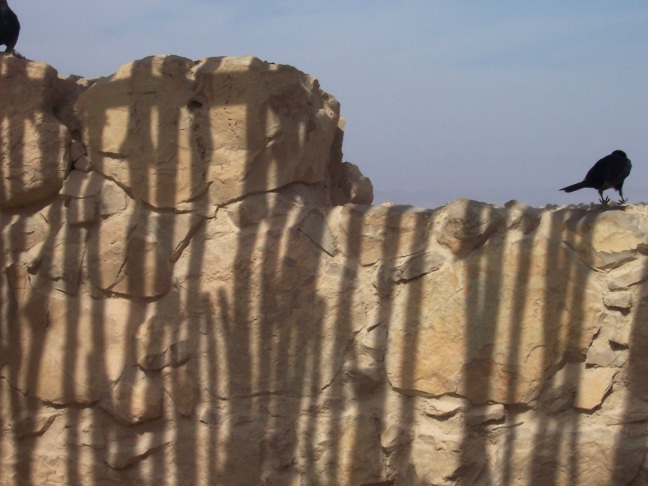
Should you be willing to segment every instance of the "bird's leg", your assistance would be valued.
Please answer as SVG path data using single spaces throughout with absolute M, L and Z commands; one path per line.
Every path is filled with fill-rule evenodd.
M 627 198 L 624 198 L 622 188 L 621 186 L 618 190 L 619 192 L 620 198 L 619 203 L 621 204 L 625 204 L 623 203 L 627 202 Z
M 605 205 L 607 205 L 609 202 L 609 197 L 603 197 L 603 194 L 601 190 L 597 191 L 599 192 L 600 198 L 600 202 Z

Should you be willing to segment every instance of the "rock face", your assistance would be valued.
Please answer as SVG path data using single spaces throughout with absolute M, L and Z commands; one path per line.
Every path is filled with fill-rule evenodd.
M 336 136 L 339 118 L 339 104 L 333 97 L 320 90 L 317 80 L 291 67 L 266 63 L 252 57 L 204 59 L 198 62 L 174 56 L 156 56 L 124 66 L 113 76 L 96 84 L 81 96 L 77 104 L 83 128 L 83 140 L 94 168 L 129 190 L 133 197 L 157 208 L 177 208 L 208 193 L 207 204 L 223 205 L 251 194 L 273 190 L 298 182 L 313 184 L 322 181 L 330 164 L 332 144 Z
M 644 206 L 532 208 L 513 201 L 502 208 L 462 199 L 435 210 L 389 205 L 371 206 L 372 185 L 354 164 L 342 161 L 343 125 L 336 100 L 321 90 L 316 80 L 291 67 L 268 64 L 254 58 L 210 58 L 195 62 L 175 56 L 151 57 L 122 67 L 116 75 L 96 82 L 60 79 L 51 66 L 0 56 L 2 99 L 0 133 L 3 186 L 0 201 L 0 484 L 184 484 L 515 485 L 641 485 L 648 479 L 647 329 L 648 208 Z M 35 130 L 21 132 L 36 119 Z
M 0 169 L 0 208 L 19 207 L 57 194 L 63 183 L 69 165 L 67 152 L 70 145 L 70 130 L 60 120 L 64 103 L 75 89 L 75 82 L 59 79 L 55 69 L 44 63 L 27 63 L 17 58 L 4 56 L 0 65 L 0 128 L 2 135 L 0 147 L 0 160 L 4 161 Z

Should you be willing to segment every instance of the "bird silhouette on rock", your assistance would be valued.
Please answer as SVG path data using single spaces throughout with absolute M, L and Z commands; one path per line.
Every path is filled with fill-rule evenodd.
M 4 53 L 14 53 L 20 30 L 20 24 L 16 14 L 9 7 L 6 0 L 0 0 L 0 46 L 6 46 Z
M 608 204 L 610 197 L 603 197 L 603 191 L 610 189 L 614 189 L 619 192 L 621 205 L 628 200 L 623 196 L 623 183 L 630 173 L 632 166 L 631 162 L 624 151 L 620 150 L 615 151 L 597 161 L 594 165 L 588 172 L 583 181 L 560 189 L 568 193 L 584 188 L 593 188 L 597 190 L 602 204 Z

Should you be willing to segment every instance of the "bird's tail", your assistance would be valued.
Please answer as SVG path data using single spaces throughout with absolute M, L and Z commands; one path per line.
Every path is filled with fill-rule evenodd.
M 572 185 L 570 185 L 559 190 L 569 193 L 586 187 L 587 187 L 585 181 L 583 181 Z

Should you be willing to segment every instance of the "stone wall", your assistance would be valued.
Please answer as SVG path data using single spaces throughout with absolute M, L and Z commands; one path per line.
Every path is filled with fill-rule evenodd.
M 372 206 L 372 183 L 342 157 L 343 124 L 336 99 L 321 90 L 316 80 L 291 67 L 269 64 L 250 57 L 191 60 L 170 56 L 150 57 L 123 67 L 113 76 L 102 80 L 61 79 L 52 67 L 2 55 L 0 63 L 0 484 L 417 485 L 644 485 L 648 480 L 648 358 L 646 279 L 648 275 L 648 210 L 645 206 L 532 208 L 514 201 L 502 207 L 461 199 L 436 210 L 389 205 Z

